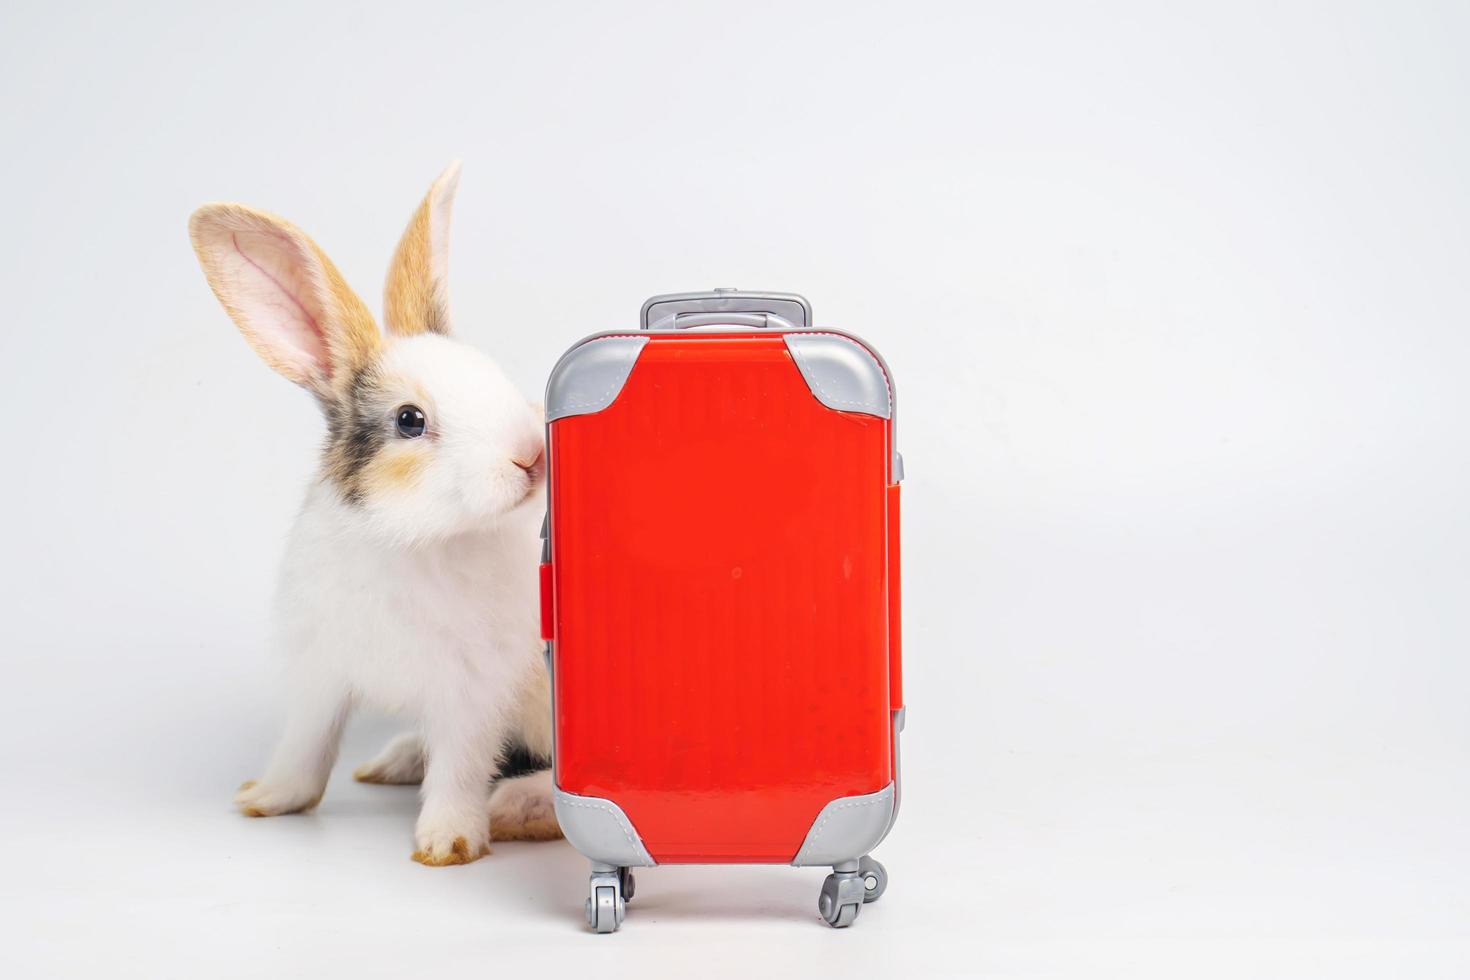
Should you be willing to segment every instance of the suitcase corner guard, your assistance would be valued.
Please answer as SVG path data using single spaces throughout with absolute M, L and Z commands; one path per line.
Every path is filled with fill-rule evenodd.
M 887 365 L 875 350 L 850 334 L 812 330 L 785 333 L 784 340 L 798 370 L 815 398 L 829 409 L 869 414 L 889 420 L 892 425 L 890 476 L 893 482 L 901 482 L 903 471 L 902 458 L 897 449 L 897 417 L 896 394 Z
M 786 333 L 784 340 L 800 373 L 815 397 L 824 405 L 835 410 L 860 412 L 887 419 L 892 415 L 891 388 L 886 371 L 871 350 L 853 338 L 842 334 L 821 332 Z
M 890 783 L 881 790 L 865 795 L 841 797 L 826 804 L 818 815 L 792 862 L 794 866 L 834 865 L 863 857 L 881 841 L 891 826 L 895 802 L 895 783 Z
M 554 809 L 565 838 L 583 855 L 592 861 L 619 867 L 650 867 L 656 864 L 626 814 L 616 803 L 602 798 L 573 794 L 554 787 L 553 792 Z
M 564 417 L 596 413 L 606 408 L 617 399 L 649 337 L 645 336 L 607 335 L 588 338 L 569 349 L 556 364 L 548 381 L 545 397 L 545 419 L 548 424 Z

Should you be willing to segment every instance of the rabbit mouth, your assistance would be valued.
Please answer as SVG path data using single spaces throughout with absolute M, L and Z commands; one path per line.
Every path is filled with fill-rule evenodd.
M 543 462 L 539 461 L 531 467 L 525 469 L 525 488 L 523 493 L 516 501 L 516 507 L 533 497 L 544 482 L 545 467 Z
M 546 459 L 544 450 L 538 448 L 528 463 L 519 458 L 512 461 L 523 472 L 526 482 L 526 489 L 520 501 L 522 501 L 531 496 L 544 481 L 546 472 Z

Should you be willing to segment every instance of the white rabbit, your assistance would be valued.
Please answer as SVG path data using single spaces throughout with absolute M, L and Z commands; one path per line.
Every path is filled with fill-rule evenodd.
M 270 367 L 315 394 L 329 425 L 321 465 L 291 534 L 278 593 L 278 633 L 287 655 L 289 703 L 284 731 L 262 779 L 244 784 L 234 801 L 249 816 L 267 816 L 309 810 L 323 795 L 347 716 L 358 704 L 412 715 L 420 729 L 397 739 L 354 775 L 365 782 L 423 783 L 413 859 L 429 865 L 464 864 L 488 853 L 490 839 L 541 839 L 560 836 L 550 801 L 551 726 L 549 686 L 538 637 L 538 528 L 544 506 L 542 413 L 522 396 L 488 357 L 450 337 L 445 278 L 450 206 L 459 175 L 455 163 L 434 183 L 403 235 L 390 267 L 385 293 L 386 338 L 326 255 L 299 229 L 272 215 L 235 204 L 207 204 L 191 216 L 190 235 L 209 284 L 248 342 Z M 508 754 L 533 773 L 492 783 Z

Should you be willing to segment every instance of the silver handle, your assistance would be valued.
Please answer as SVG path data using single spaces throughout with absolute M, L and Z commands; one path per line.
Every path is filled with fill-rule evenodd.
M 784 330 L 795 330 L 795 326 L 787 319 L 774 313 L 764 312 L 745 312 L 737 313 L 706 312 L 702 313 L 678 313 L 663 318 L 649 326 L 650 330 L 684 329 L 707 326 L 725 325 Z
M 710 292 L 666 294 L 652 297 L 644 303 L 640 316 L 640 323 L 643 329 L 667 330 L 677 328 L 726 324 L 784 329 L 809 328 L 813 323 L 810 302 L 796 294 L 721 288 Z M 718 315 L 716 319 L 690 320 L 690 316 L 702 314 Z M 747 315 L 773 317 L 777 319 L 751 321 Z

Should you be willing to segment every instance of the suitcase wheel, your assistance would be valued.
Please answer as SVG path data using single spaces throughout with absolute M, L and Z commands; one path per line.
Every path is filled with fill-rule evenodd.
M 888 881 L 888 874 L 884 865 L 870 856 L 865 856 L 859 860 L 859 873 L 863 880 L 865 890 L 863 900 L 865 904 L 877 901 L 882 895 L 886 889 Z
M 824 921 L 835 928 L 845 928 L 851 925 L 856 918 L 865 899 L 864 878 L 858 870 L 835 871 L 826 878 L 819 895 L 818 910 Z
M 631 902 L 634 897 L 636 886 L 636 881 L 631 868 L 625 867 L 619 869 L 619 875 L 621 886 L 624 903 Z
M 631 869 L 625 867 L 613 868 L 595 865 L 589 880 L 589 897 L 585 905 L 586 918 L 589 926 L 597 933 L 613 933 L 620 927 L 625 916 L 626 904 L 633 896 L 636 885 Z

